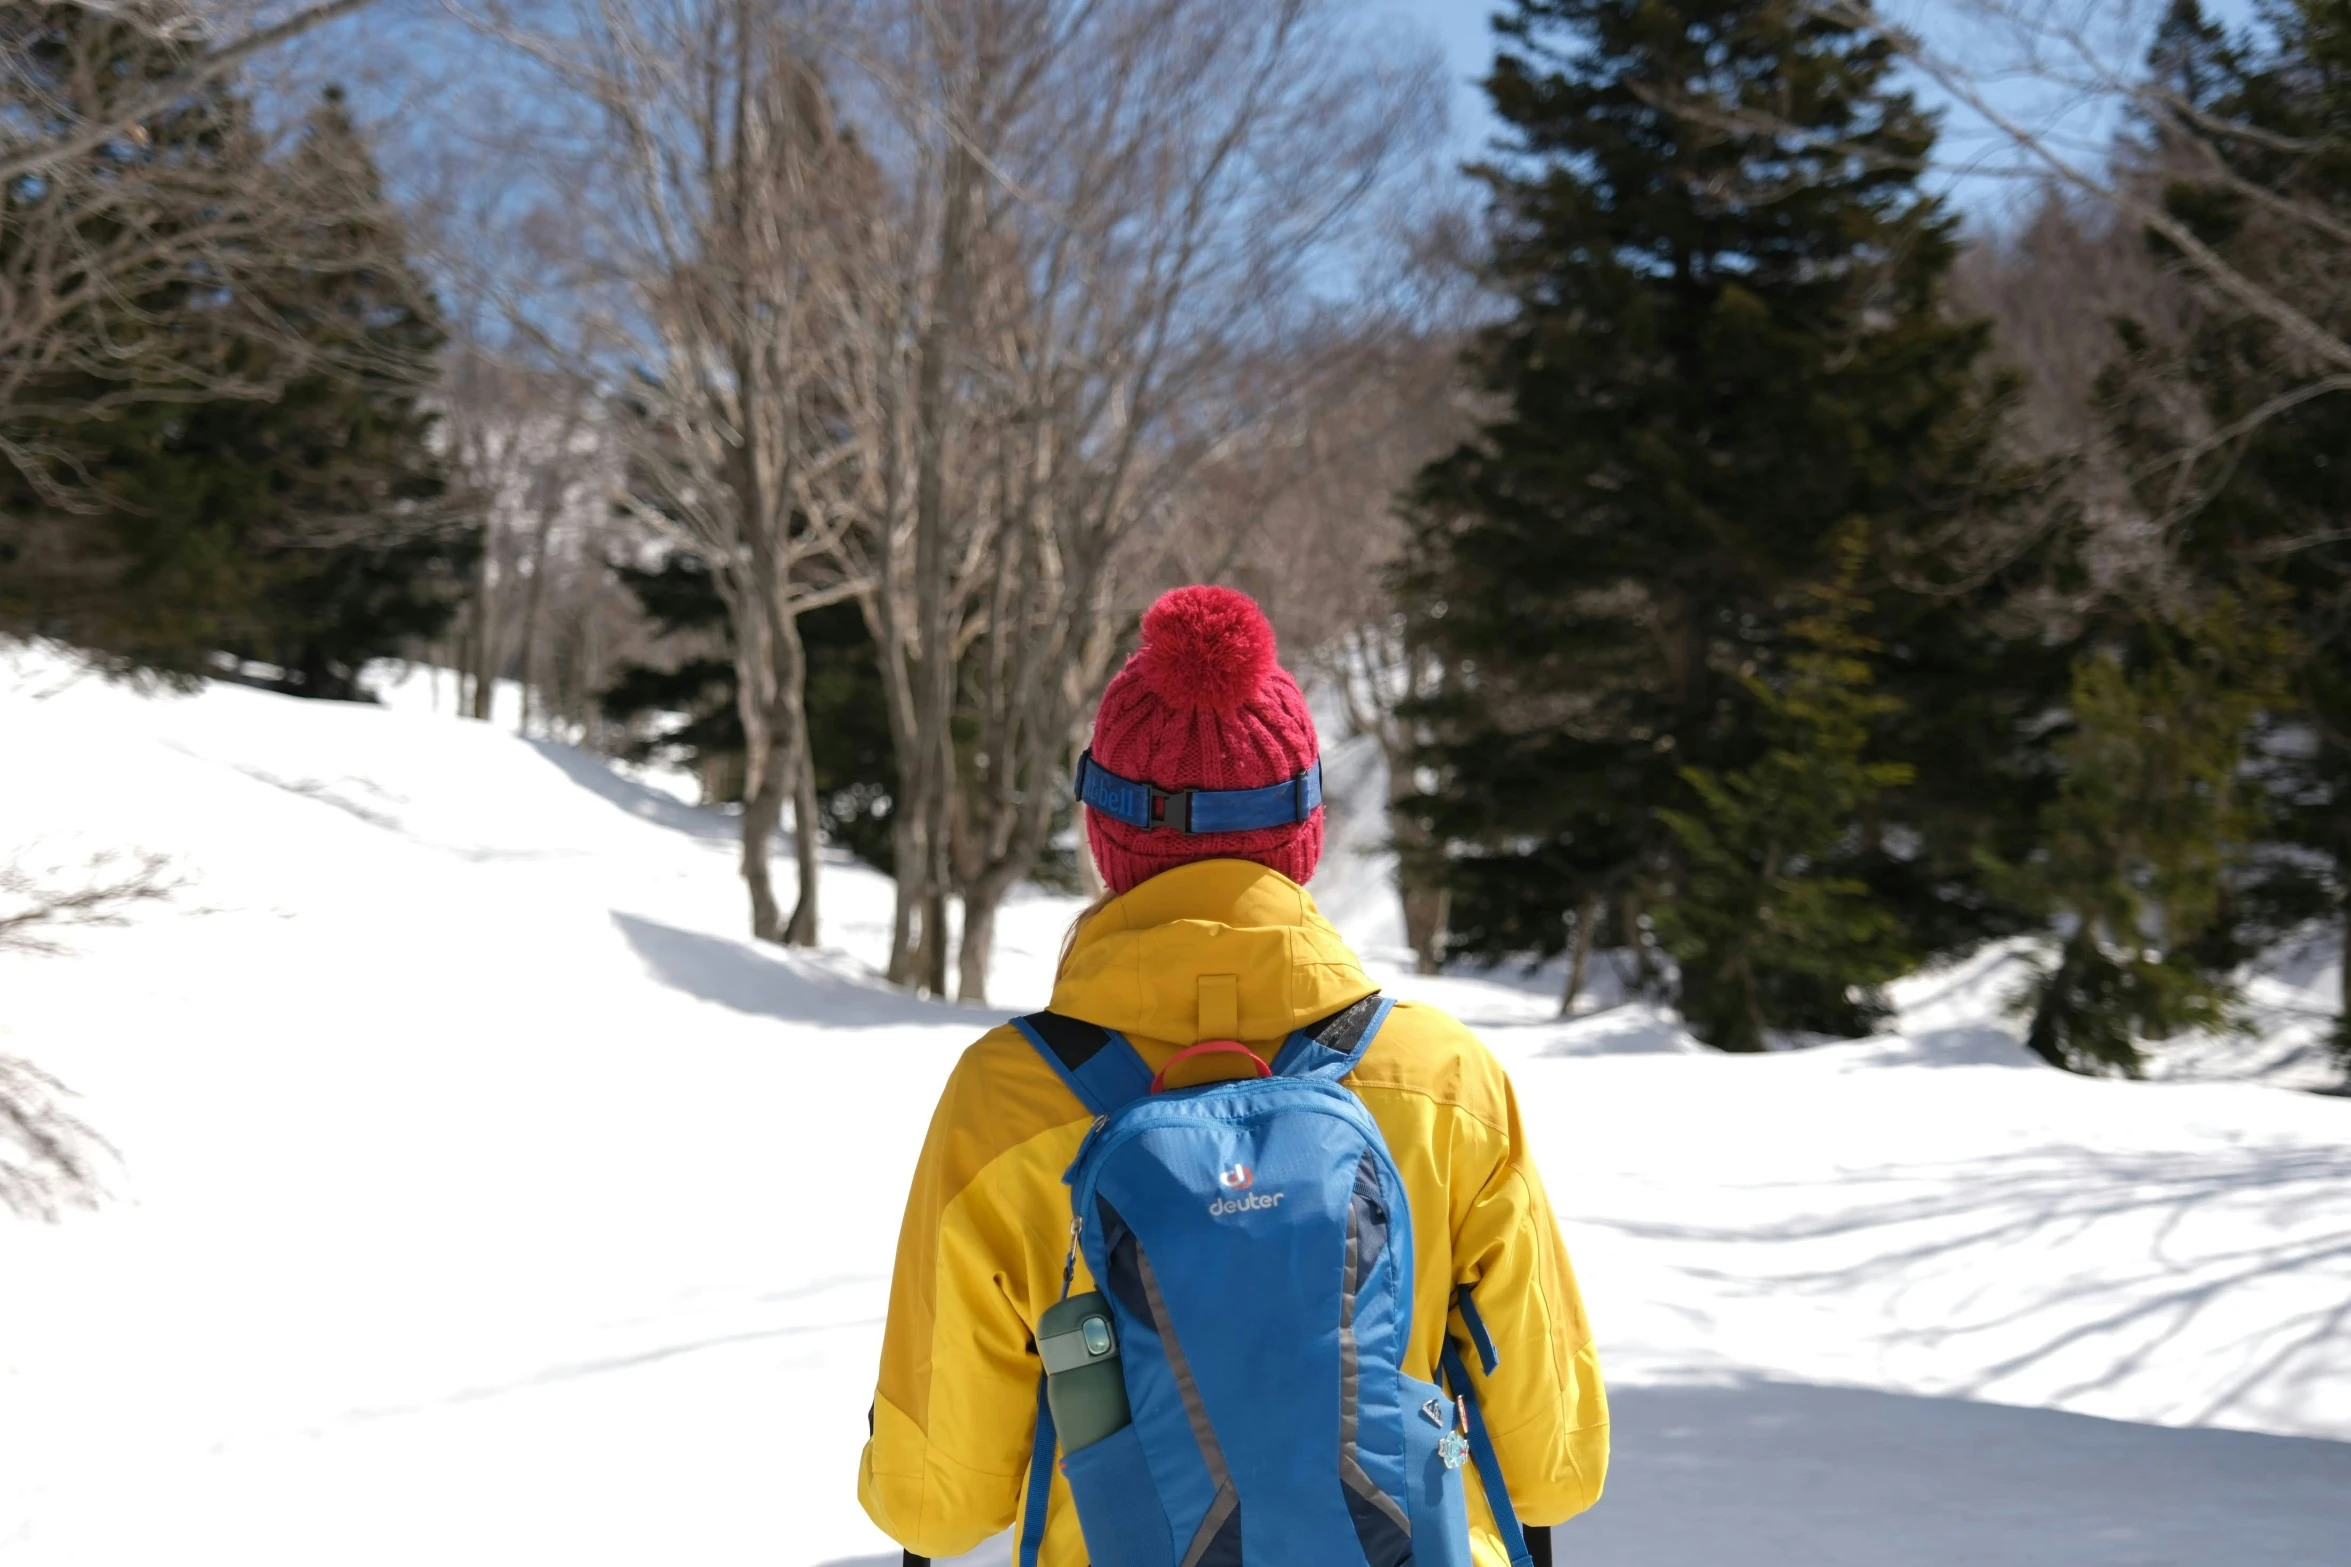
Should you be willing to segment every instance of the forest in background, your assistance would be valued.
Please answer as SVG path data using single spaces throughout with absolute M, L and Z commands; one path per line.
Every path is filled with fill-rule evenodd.
M 64 641 L 125 677 L 249 679 L 349 699 L 371 657 L 455 668 L 476 717 L 513 680 L 527 730 L 693 766 L 711 800 L 739 802 L 753 933 L 797 945 L 821 937 L 817 835 L 797 832 L 788 907 L 767 862 L 787 813 L 891 871 L 898 889 L 889 978 L 928 993 L 983 997 L 994 912 L 1021 879 L 1087 874 L 1068 846 L 1067 776 L 1088 716 L 1151 594 L 1188 579 L 1244 586 L 1387 757 L 1406 926 L 1423 962 L 1569 957 L 1564 1009 L 1604 948 L 1722 1049 L 1870 1031 L 1891 978 L 1996 938 L 2042 937 L 2028 1039 L 2055 1065 L 2129 1073 L 2168 1036 L 2231 1026 L 2244 965 L 2287 942 L 2351 941 L 2351 682 L 2351 2 L 2280 0 L 2235 32 L 2180 4 L 1965 0 L 2006 59 L 1948 57 L 1858 0 L 1521 0 L 1500 10 L 1488 91 L 1502 134 L 1461 180 L 1445 167 L 1442 69 L 1423 47 L 1318 0 L 974 0 L 958 5 L 553 0 L 378 20 L 411 47 L 366 51 L 363 7 L 231 19 L 150 0 L 10 8 L 0 92 L 0 629 Z M 1928 89 L 1991 118 L 2030 203 L 2007 225 L 1965 226 L 1938 189 Z M 1987 86 L 2022 60 L 2056 92 L 2113 109 L 2095 149 L 2016 114 Z

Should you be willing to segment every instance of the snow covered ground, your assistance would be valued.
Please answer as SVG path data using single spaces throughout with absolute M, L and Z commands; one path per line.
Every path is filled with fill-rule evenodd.
M 155 849 L 195 880 L 175 908 L 79 937 L 75 956 L 0 959 L 0 1046 L 64 1077 L 123 1155 L 108 1208 L 52 1227 L 0 1220 L 0 1560 L 11 1564 L 822 1563 L 894 1561 L 852 1497 L 895 1227 L 913 1154 L 943 1073 L 986 1022 L 1042 1000 L 1071 901 L 1034 895 L 1006 912 L 995 1012 L 907 1000 L 874 981 L 890 914 L 886 883 L 849 864 L 830 867 L 820 955 L 785 954 L 743 941 L 730 823 L 576 752 L 434 713 L 415 684 L 388 709 L 307 704 L 230 686 L 170 699 L 66 677 L 53 658 L 0 654 L 0 856 L 69 867 L 96 849 Z M 2351 1102 L 2240 1082 L 2086 1082 L 2033 1065 L 1999 1015 L 2015 958 L 1999 951 L 1905 985 L 1899 1031 L 1884 1038 L 1747 1060 L 1704 1053 L 1646 1003 L 1554 1020 L 1551 977 L 1386 977 L 1462 1013 L 1509 1063 L 1590 1297 L 1616 1399 L 1618 1457 L 1607 1500 L 1561 1535 L 1562 1559 L 1586 1563 L 2341 1563 L 2351 1521 Z M 1335 823 L 1325 900 L 1370 952 L 1395 959 L 1368 812 Z M 2317 963 L 2278 978 L 2284 1005 L 2315 1009 L 2333 974 Z M 1337 749 L 1333 794 L 1364 801 L 1362 757 Z

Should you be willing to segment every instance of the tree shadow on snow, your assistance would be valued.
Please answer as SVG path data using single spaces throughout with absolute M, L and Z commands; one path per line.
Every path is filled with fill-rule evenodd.
M 698 838 L 734 842 L 741 836 L 737 819 L 710 808 L 690 805 L 661 790 L 631 780 L 614 771 L 604 758 L 559 741 L 532 739 L 525 743 L 564 773 L 568 779 L 639 819 Z
M 1591 1567 L 1887 1567 L 2136 1567 L 2140 1564 L 2299 1564 L 2341 1559 L 2345 1496 L 2351 1493 L 2351 1444 L 2208 1429 L 2177 1429 L 1948 1399 L 1755 1380 L 1728 1386 L 1612 1389 L 1614 1456 L 1604 1501 L 1555 1536 L 1558 1559 Z
M 740 1012 L 818 1028 L 864 1028 L 895 1025 L 958 1026 L 978 1031 L 1008 1020 L 1011 1011 L 924 1000 L 889 990 L 871 975 L 831 969 L 838 957 L 772 949 L 678 928 L 615 910 L 612 921 L 655 978 L 667 986 Z
M 2339 1195 L 2351 1181 L 2351 1151 L 2329 1148 L 2215 1150 L 2188 1161 L 2163 1153 L 2111 1152 L 2063 1145 L 2012 1152 L 1994 1166 L 1929 1164 L 1841 1174 L 1833 1183 L 1779 1182 L 1800 1212 L 1778 1223 L 1709 1225 L 1579 1216 L 1579 1222 L 1643 1239 L 1709 1247 L 1716 1265 L 1680 1264 L 1683 1271 L 1756 1298 L 1848 1298 L 1869 1288 L 1981 1277 L 1989 1259 L 2035 1251 L 2052 1256 L 2094 1234 L 2146 1249 L 2144 1263 L 2085 1272 L 2050 1268 L 2043 1287 L 2021 1301 L 1956 1310 L 1932 1326 L 1893 1330 L 1889 1341 L 1934 1350 L 2012 1340 L 2019 1327 L 2039 1328 L 2029 1343 L 1991 1362 L 1960 1388 L 1972 1396 L 1997 1396 L 2010 1378 L 2039 1378 L 2062 1364 L 2081 1367 L 2053 1396 L 2074 1397 L 2115 1386 L 2150 1369 L 2164 1343 L 2190 1333 L 2242 1289 L 2268 1281 L 2341 1275 L 2347 1288 L 2315 1290 L 2303 1308 L 2271 1317 L 2235 1338 L 2240 1358 L 2230 1375 L 2179 1411 L 2188 1420 L 2211 1421 L 2255 1411 L 2341 1375 L 2344 1335 L 2351 1332 L 2351 1214 Z M 1807 1267 L 1800 1247 L 1826 1242 L 1839 1259 Z

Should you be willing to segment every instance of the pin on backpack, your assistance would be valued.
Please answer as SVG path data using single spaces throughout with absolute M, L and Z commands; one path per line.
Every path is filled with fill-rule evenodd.
M 1113 1398 L 1087 1401 L 1087 1440 L 1060 1453 L 1093 1567 L 1226 1567 L 1364 1562 L 1369 1567 L 1471 1567 L 1462 1468 L 1474 1461 L 1513 1563 L 1530 1563 L 1458 1346 L 1445 1345 L 1441 1387 L 1406 1370 L 1414 1306 L 1413 1230 L 1405 1187 L 1375 1121 L 1345 1083 L 1394 1005 L 1375 995 L 1289 1036 L 1270 1065 L 1231 1039 L 1194 1044 L 1168 1063 L 1227 1054 L 1245 1059 L 1251 1075 L 1171 1089 L 1117 1032 L 1047 1012 L 1015 1024 L 1097 1118 L 1065 1176 L 1072 1200 L 1072 1245 L 1064 1296 L 1081 1253 L 1101 1298 L 1058 1308 L 1039 1333 L 1048 1378 L 1117 1372 L 1128 1414 L 1120 1425 Z M 1052 1388 L 1042 1384 L 1019 1567 L 1036 1567 L 1056 1449 Z M 1457 1297 L 1460 1317 L 1490 1375 L 1494 1350 L 1467 1292 Z

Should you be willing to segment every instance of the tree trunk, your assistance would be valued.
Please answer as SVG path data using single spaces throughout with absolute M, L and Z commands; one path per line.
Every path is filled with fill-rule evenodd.
M 746 775 L 740 867 L 751 902 L 753 938 L 781 944 L 785 939 L 785 924 L 774 891 L 770 860 L 773 837 L 780 824 L 784 804 L 794 790 L 797 769 L 789 701 L 776 677 L 786 660 L 773 646 L 777 631 L 766 596 L 756 591 L 738 592 L 728 601 L 736 635 L 737 704 L 745 736 Z
M 761 782 L 773 790 L 779 803 L 788 796 L 794 805 L 794 847 L 797 889 L 793 914 L 775 939 L 792 946 L 815 946 L 818 932 L 820 822 L 806 703 L 807 659 L 795 612 L 781 605 L 770 605 L 773 691 L 764 728 L 774 743 Z
M 963 899 L 963 923 L 958 959 L 957 997 L 959 1001 L 984 1004 L 988 1001 L 987 987 L 996 917 L 1006 888 L 991 877 L 966 890 Z
M 810 740 L 804 705 L 795 703 L 796 761 L 794 768 L 795 861 L 798 879 L 797 900 L 783 939 L 786 945 L 812 947 L 818 943 L 818 904 L 821 819 Z
M 951 720 L 951 685 L 940 705 L 928 835 L 929 885 L 925 908 L 926 939 L 923 981 L 928 994 L 941 997 L 948 995 L 948 903 L 953 882 L 952 815 L 956 783 Z
M 1739 991 L 1745 1028 L 1739 1047 L 1745 1053 L 1763 1053 L 1769 1048 L 1766 1036 L 1766 1023 L 1752 957 L 1742 956 L 1738 966 Z
M 532 546 L 530 575 L 526 586 L 520 637 L 520 711 L 518 719 L 518 734 L 529 734 L 538 678 L 538 633 L 547 556 L 555 508 L 548 504 L 542 508 Z M 538 702 L 542 732 L 547 728 L 544 700 Z
M 920 859 L 921 844 L 903 800 L 894 802 L 892 836 L 895 889 L 891 947 L 885 976 L 890 984 L 911 989 L 916 971 L 917 941 L 917 917 L 920 887 L 920 872 L 908 869 Z
M 1407 939 L 1415 955 L 1416 973 L 1433 976 L 1442 971 L 1451 889 L 1439 884 L 1408 886 L 1401 892 Z
M 947 994 L 948 944 L 948 894 L 943 882 L 934 875 L 926 889 L 922 907 L 922 926 L 917 948 L 917 967 L 922 990 L 927 994 L 944 998 Z
M 469 716 L 472 707 L 467 677 L 471 668 L 469 614 L 457 617 L 450 639 L 451 672 L 455 715 L 462 719 Z
M 1397 853 L 1397 882 L 1408 944 L 1414 953 L 1416 972 L 1426 975 L 1440 973 L 1444 958 L 1450 902 L 1444 863 L 1422 818 L 1410 806 L 1419 797 L 1409 740 L 1404 729 L 1380 713 L 1365 713 L 1366 732 L 1377 737 L 1388 774 L 1387 795 L 1391 833 Z
M 757 785 L 746 798 L 741 819 L 741 871 L 751 899 L 753 936 L 759 940 L 782 943 L 787 940 L 783 919 L 774 893 L 770 856 L 772 838 L 780 823 L 783 804 L 792 786 L 793 761 L 782 744 L 770 745 Z
M 1643 995 L 1656 995 L 1663 983 L 1663 976 L 1641 925 L 1643 911 L 1639 891 L 1628 889 L 1619 894 L 1616 903 L 1617 928 L 1620 936 L 1633 954 L 1633 971 L 1627 982 L 1630 988 Z
M 2077 1069 L 2058 1034 L 2067 998 L 2079 986 L 2079 976 L 2095 946 L 2086 921 L 2064 945 L 2057 969 L 2042 982 L 2040 995 L 2029 1025 L 2025 1045 L 2051 1066 L 2070 1071 Z
M 496 669 L 491 649 L 492 635 L 490 548 L 487 539 L 476 574 L 475 591 L 471 608 L 470 655 L 472 679 L 472 697 L 470 715 L 477 720 L 488 721 L 493 710 Z
M 914 491 L 915 581 L 918 661 L 914 708 L 920 798 L 907 802 L 922 836 L 920 865 L 899 867 L 902 876 L 912 869 L 922 882 L 922 926 L 914 964 L 916 983 L 933 995 L 945 996 L 948 964 L 946 910 L 951 869 L 946 839 L 949 797 L 954 787 L 954 751 L 950 730 L 955 690 L 955 652 L 947 605 L 949 571 L 946 489 L 947 428 L 953 413 L 946 364 L 956 347 L 965 303 L 966 241 L 973 170 L 969 150 L 958 140 L 949 146 L 943 173 L 940 266 L 934 308 L 921 333 L 915 409 L 917 456 Z
M 2351 1072 L 2351 899 L 2346 899 L 2341 910 L 2343 923 L 2340 959 L 2339 999 L 2340 1004 L 2336 1030 L 2335 1048 L 2338 1058 L 2347 1070 Z
M 1601 908 L 1601 899 L 1596 892 L 1582 898 L 1574 917 L 1569 950 L 1569 964 L 1560 1004 L 1559 1015 L 1563 1018 L 1572 1016 L 1575 1004 L 1585 983 L 1589 957 Z

